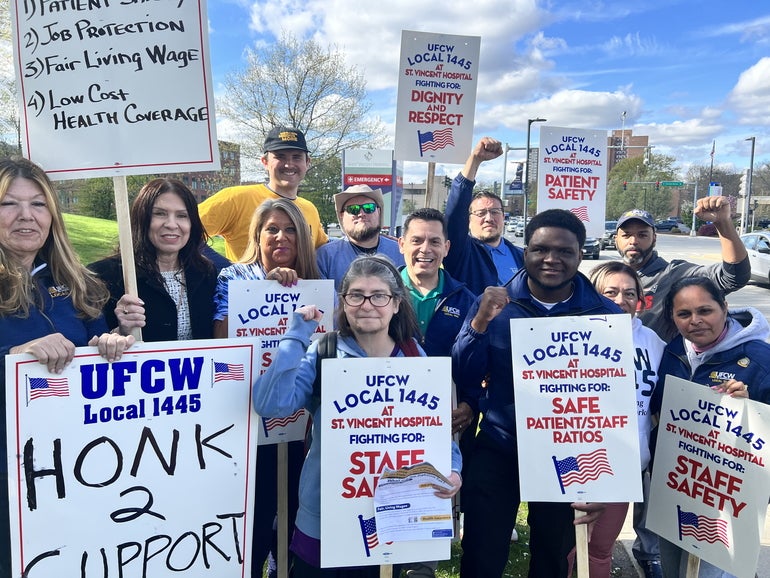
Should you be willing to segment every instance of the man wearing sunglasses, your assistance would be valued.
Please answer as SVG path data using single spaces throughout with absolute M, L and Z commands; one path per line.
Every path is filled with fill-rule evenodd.
M 335 280 L 335 291 L 339 293 L 339 285 L 350 263 L 360 255 L 384 254 L 398 267 L 405 265 L 403 256 L 400 252 L 397 240 L 381 234 L 384 200 L 381 189 L 373 189 L 366 185 L 354 185 L 334 195 L 334 203 L 344 237 L 318 248 L 317 253 L 317 261 L 322 277 Z
M 465 283 L 475 295 L 481 295 L 486 287 L 504 285 L 523 265 L 523 250 L 504 238 L 504 213 L 502 200 L 496 194 L 489 192 L 474 192 L 475 178 L 481 163 L 503 155 L 502 143 L 490 137 L 483 137 L 475 146 L 462 169 L 452 182 L 446 208 L 446 215 L 451 248 L 443 264 L 453 277 Z

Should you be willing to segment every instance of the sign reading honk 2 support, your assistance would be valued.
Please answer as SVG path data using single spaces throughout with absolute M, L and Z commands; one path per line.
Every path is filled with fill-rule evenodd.
M 76 576 L 168 578 L 238 578 L 249 575 L 256 444 L 256 416 L 251 407 L 251 384 L 255 376 L 256 347 L 245 340 L 203 340 L 197 341 L 137 343 L 118 361 L 109 364 L 91 347 L 77 348 L 73 362 L 60 374 L 48 374 L 46 367 L 26 354 L 6 356 L 6 406 L 11 534 L 11 575 L 16 576 Z

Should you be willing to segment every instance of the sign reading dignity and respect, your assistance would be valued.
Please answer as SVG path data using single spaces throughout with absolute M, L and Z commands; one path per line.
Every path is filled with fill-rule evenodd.
M 754 578 L 770 490 L 770 448 L 770 409 L 767 405 L 714 392 L 708 387 L 667 375 L 658 431 L 647 522 L 650 529 L 681 548 L 740 578 Z
M 527 501 L 572 502 L 616 502 L 641 500 L 640 460 L 634 373 L 634 351 L 630 318 L 627 314 L 520 319 L 511 319 L 511 331 L 521 499 Z
M 545 125 L 540 128 L 538 175 L 538 211 L 556 208 L 569 210 L 578 216 L 584 223 L 588 236 L 600 237 L 604 234 L 605 220 L 607 169 L 607 131 L 557 127 Z
M 404 357 L 394 358 L 327 359 L 322 362 L 321 420 L 313 426 L 321 430 L 321 566 L 326 567 L 389 564 L 413 561 L 449 559 L 451 530 L 442 533 L 433 539 L 386 543 L 377 536 L 373 498 L 378 479 L 387 468 L 393 470 L 428 461 L 441 473 L 448 476 L 451 472 L 451 359 L 436 357 L 426 358 Z M 448 500 L 447 516 L 451 519 L 451 501 Z
M 256 352 L 254 344 L 239 339 L 136 343 L 120 360 L 109 364 L 91 347 L 77 348 L 73 362 L 60 374 L 47 373 L 46 367 L 26 354 L 6 356 L 6 399 L 12 563 L 11 575 L 46 578 L 54 576 L 142 576 L 146 578 L 194 577 L 239 578 L 249 574 L 252 524 L 253 479 L 256 439 L 250 395 Z
M 395 138 L 395 158 L 408 161 L 438 162 L 463 164 L 472 145 L 475 104 L 479 67 L 480 37 L 462 36 L 420 32 L 403 30 L 402 34 L 399 73 Z
M 285 287 L 276 281 L 268 280 L 230 280 L 228 284 L 228 333 L 230 337 L 250 337 L 258 340 L 260 354 L 258 370 L 259 375 L 265 372 L 275 357 L 281 337 L 288 329 L 294 310 L 303 305 L 316 305 L 323 313 L 322 319 L 314 334 L 314 339 L 333 328 L 334 292 L 334 280 L 300 280 L 294 287 Z M 307 427 L 308 413 L 301 409 L 290 416 L 279 418 L 260 418 L 259 446 L 304 439 Z
M 208 55 L 208 29 L 205 0 L 178 0 L 171 2 L 144 2 L 105 0 L 73 1 L 11 0 L 14 54 L 19 95 L 24 156 L 42 165 L 52 178 L 65 179 L 168 172 L 219 170 L 214 114 L 214 104 Z

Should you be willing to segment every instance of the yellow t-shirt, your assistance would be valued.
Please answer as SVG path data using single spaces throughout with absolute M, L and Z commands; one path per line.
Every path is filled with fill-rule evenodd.
M 226 257 L 232 261 L 239 260 L 247 246 L 249 227 L 254 212 L 261 203 L 268 199 L 278 199 L 282 197 L 272 191 L 264 184 L 226 187 L 199 204 L 199 214 L 207 233 L 211 236 L 222 236 L 225 241 Z M 308 223 L 315 246 L 317 247 L 326 243 L 328 238 L 322 227 L 318 211 L 313 203 L 298 196 L 294 201 Z

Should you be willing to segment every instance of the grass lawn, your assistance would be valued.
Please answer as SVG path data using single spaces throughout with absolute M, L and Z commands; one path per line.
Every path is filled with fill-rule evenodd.
M 63 216 L 67 232 L 82 263 L 86 265 L 110 255 L 116 250 L 118 242 L 117 222 L 109 220 L 65 213 Z M 222 238 L 218 237 L 211 240 L 212 247 L 224 256 L 224 242 Z
M 527 503 L 521 503 L 517 516 L 516 528 L 518 535 L 518 542 L 511 542 L 508 562 L 503 574 L 503 578 L 526 578 L 529 566 L 529 527 L 525 524 L 528 513 Z M 451 556 L 449 560 L 439 562 L 436 578 L 459 578 L 461 548 L 459 540 L 452 543 Z

